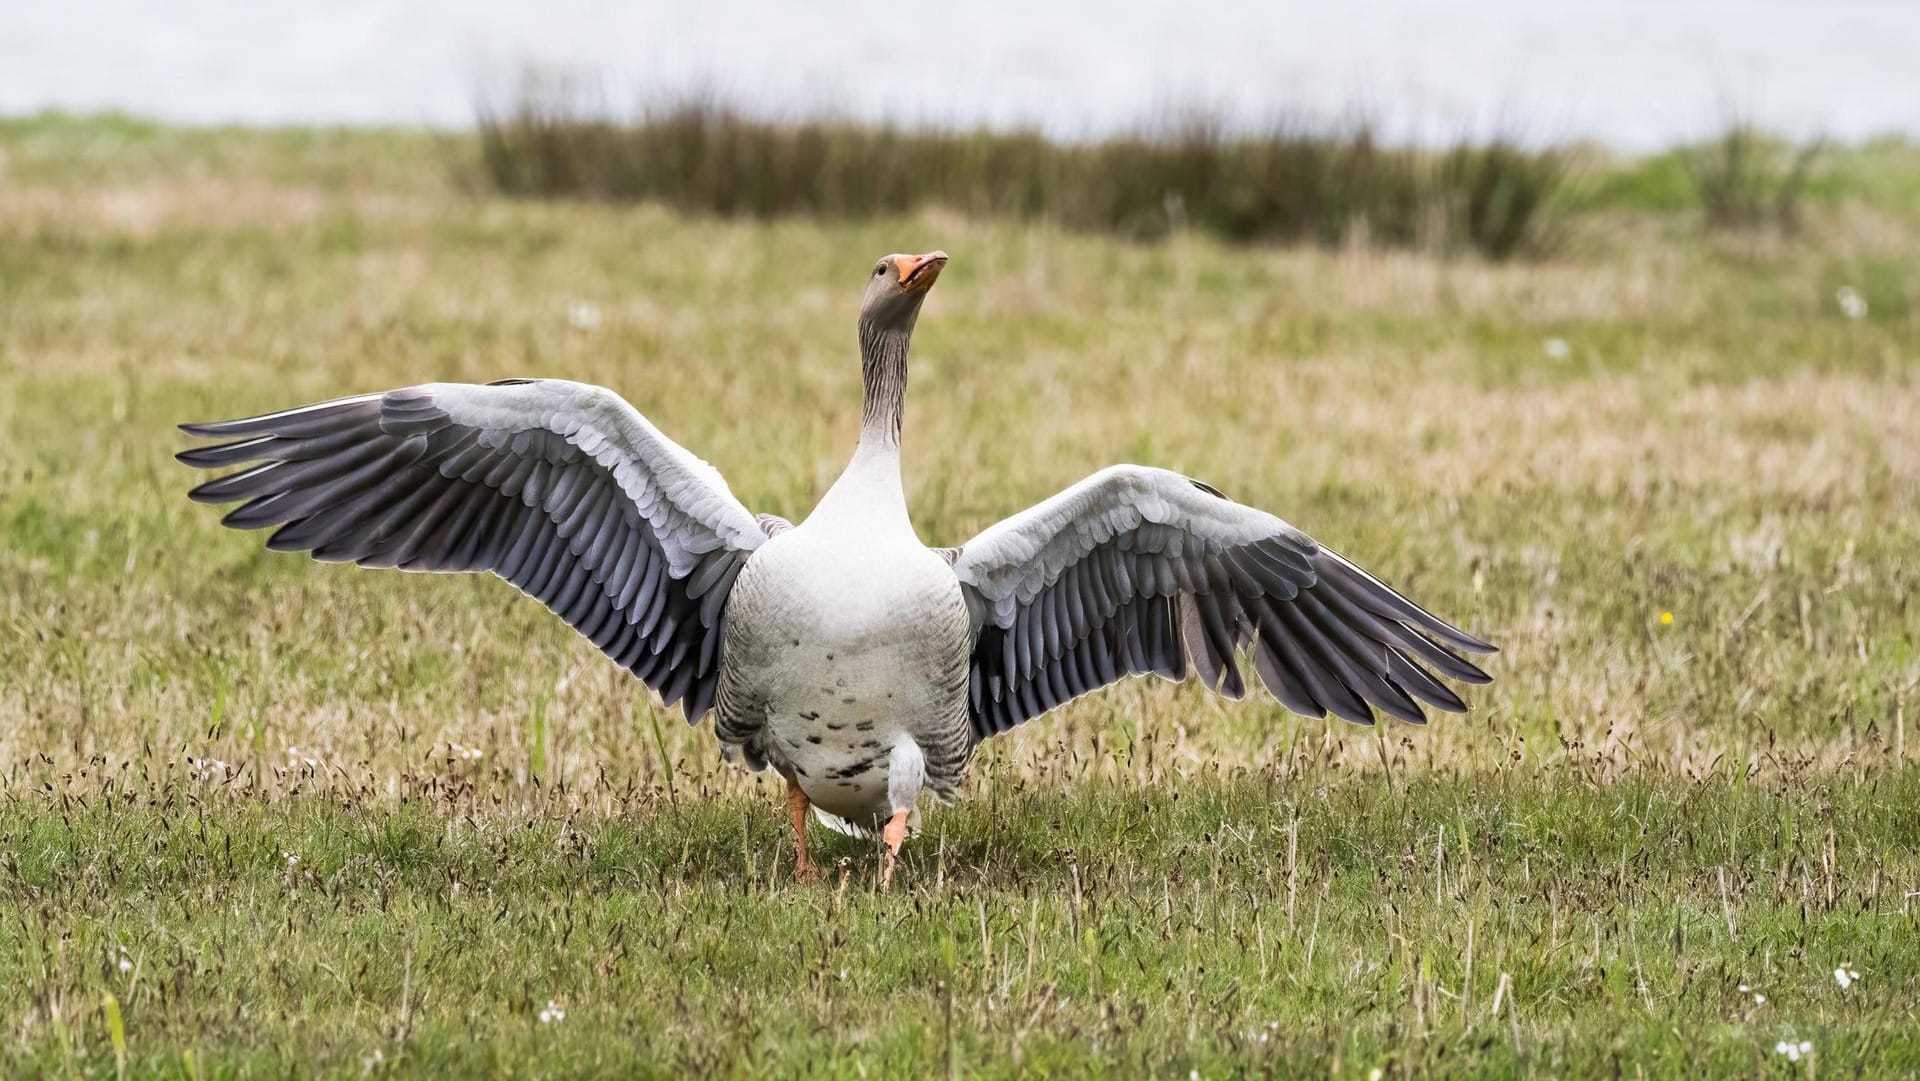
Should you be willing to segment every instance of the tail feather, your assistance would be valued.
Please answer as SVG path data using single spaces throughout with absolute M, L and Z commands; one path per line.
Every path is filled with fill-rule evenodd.
M 870 840 L 877 839 L 885 819 L 884 815 L 877 815 L 870 822 L 854 821 L 830 813 L 814 803 L 812 810 L 817 820 L 827 828 L 847 836 Z M 908 837 L 918 835 L 921 830 L 921 817 L 919 808 L 915 807 L 908 815 Z
M 812 809 L 817 820 L 825 827 L 841 834 L 861 839 L 872 839 L 875 835 L 874 830 L 830 813 L 815 804 Z

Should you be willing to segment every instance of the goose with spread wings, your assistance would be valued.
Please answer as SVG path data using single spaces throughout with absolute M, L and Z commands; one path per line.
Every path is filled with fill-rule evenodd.
M 1461 654 L 1494 651 L 1285 522 L 1175 472 L 1130 464 L 1108 468 L 950 550 L 925 547 L 911 524 L 901 479 L 900 446 L 909 341 L 924 300 L 948 259 L 938 252 L 883 257 L 871 270 L 857 325 L 865 388 L 862 431 L 850 463 L 801 525 L 749 510 L 718 475 L 610 390 L 556 379 L 510 379 L 486 385 L 434 383 L 366 394 L 241 420 L 183 425 L 189 434 L 219 441 L 178 455 L 196 468 L 243 467 L 193 489 L 196 501 L 239 504 L 222 521 L 238 529 L 273 528 L 268 548 L 369 567 L 494 573 L 540 601 L 695 723 L 712 711 L 716 736 L 728 757 L 785 777 L 800 878 L 816 875 L 804 838 L 809 809 L 836 830 L 882 837 L 882 883 L 888 882 L 921 794 L 953 798 L 979 742 L 1132 674 L 1197 679 L 1230 699 L 1248 692 L 1241 657 L 1288 710 L 1370 724 L 1378 712 L 1418 725 L 1426 707 L 1461 713 L 1467 704 L 1444 680 L 1485 684 L 1490 678 Z

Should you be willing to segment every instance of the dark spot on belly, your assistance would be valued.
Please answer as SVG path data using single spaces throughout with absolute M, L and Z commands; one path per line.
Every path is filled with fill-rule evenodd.
M 801 711 L 798 715 L 803 719 L 810 721 L 818 720 L 820 715 L 816 712 Z
M 834 660 L 834 654 L 830 652 L 825 654 L 825 660 L 830 661 Z
M 875 725 L 874 721 L 869 720 L 856 723 L 856 730 L 864 732 L 872 730 Z
M 822 737 L 817 735 L 808 735 L 805 740 L 810 744 L 817 745 L 822 744 Z
M 805 777 L 809 776 L 806 770 L 801 766 L 796 763 L 790 763 L 791 767 L 798 776 Z
M 826 726 L 830 731 L 838 731 L 842 730 L 847 726 L 843 723 L 828 722 Z
M 867 749 L 874 749 L 879 747 L 880 745 L 877 740 L 869 739 L 860 744 L 861 747 Z
M 792 639 L 791 642 L 792 646 L 797 647 L 801 645 L 800 639 Z
M 856 704 L 856 698 L 852 697 L 843 697 L 841 700 L 843 704 L 847 704 L 849 705 Z
M 885 755 L 873 755 L 866 759 L 850 765 L 833 775 L 842 777 L 857 777 L 873 771 L 884 759 Z

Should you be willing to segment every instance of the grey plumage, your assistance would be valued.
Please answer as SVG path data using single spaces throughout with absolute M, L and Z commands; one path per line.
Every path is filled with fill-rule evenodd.
M 728 755 L 786 775 L 798 817 L 810 805 L 838 829 L 880 830 L 893 850 L 923 785 L 945 799 L 955 793 L 980 741 L 1129 675 L 1189 676 L 1227 698 L 1244 698 L 1243 652 L 1261 683 L 1292 712 L 1372 724 L 1376 713 L 1424 724 L 1426 707 L 1461 713 L 1467 704 L 1441 680 L 1486 684 L 1488 675 L 1461 655 L 1494 648 L 1430 613 L 1289 524 L 1175 472 L 1139 466 L 1112 466 L 953 548 L 927 549 L 913 531 L 901 485 L 899 451 L 909 340 L 922 302 L 946 256 L 890 256 L 876 264 L 859 325 L 866 396 L 860 445 L 840 479 L 800 525 L 741 506 L 716 471 L 671 441 L 612 391 L 556 379 L 420 385 L 184 430 L 219 442 L 180 453 L 188 466 L 237 470 L 193 489 L 196 501 L 236 505 L 222 521 L 235 528 L 273 528 L 267 547 L 371 567 L 495 573 L 536 598 L 694 721 L 716 706 L 715 732 Z
M 1245 695 L 1237 653 L 1251 646 L 1255 670 L 1274 695 L 1295 712 L 1373 724 L 1373 708 L 1416 725 L 1427 720 L 1416 698 L 1443 710 L 1464 711 L 1464 703 L 1419 665 L 1423 661 L 1464 682 L 1486 683 L 1490 677 L 1452 651 L 1492 652 L 1492 646 L 1445 623 L 1279 519 L 1228 500 L 1215 489 L 1164 470 L 1121 465 L 1101 472 L 1027 512 L 997 525 L 962 546 L 953 567 L 977 616 L 968 705 L 975 736 L 984 739 L 1132 673 L 1184 679 L 1190 660 L 1205 685 L 1233 699 Z
M 208 503 L 242 503 L 223 520 L 236 528 L 277 527 L 267 546 L 277 551 L 309 551 L 316 559 L 416 571 L 492 571 L 536 598 L 697 721 L 714 699 L 726 586 L 767 534 L 708 467 L 665 438 L 618 397 L 600 388 L 554 380 L 515 380 L 487 386 L 433 384 L 350 398 L 253 418 L 182 426 L 189 434 L 232 441 L 182 452 L 180 461 L 205 468 L 261 463 L 194 488 L 190 497 Z

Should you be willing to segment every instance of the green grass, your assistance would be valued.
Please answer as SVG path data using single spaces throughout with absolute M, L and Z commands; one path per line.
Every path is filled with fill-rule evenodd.
M 414 790 L 417 804 L 382 806 L 376 777 L 344 778 L 266 803 L 243 787 L 187 808 L 179 772 L 65 809 L 17 805 L 0 814 L 7 895 L 33 898 L 7 922 L 4 960 L 26 980 L 34 1033 L 17 1065 L 61 1073 L 108 1069 L 98 1005 L 110 993 L 126 1006 L 134 1064 L 177 1075 L 188 1050 L 206 1071 L 355 1070 L 377 1050 L 398 1073 L 671 1076 L 759 1072 L 845 1076 L 862 1066 L 882 1076 L 1107 1072 L 1122 1075 L 1273 1073 L 1604 1072 L 1765 1074 L 1777 1039 L 1813 1040 L 1823 1072 L 1903 1075 L 1920 1067 L 1908 990 L 1920 976 L 1911 899 L 1917 776 L 1779 781 L 1630 777 L 1604 786 L 1528 768 L 1369 783 L 1325 762 L 1201 774 L 1177 786 L 1101 779 L 1023 793 L 998 783 L 947 813 L 902 868 L 914 884 L 894 897 L 871 892 L 867 853 L 834 843 L 856 866 L 845 885 L 790 886 L 777 816 L 753 799 L 630 802 L 592 784 L 572 795 L 604 806 L 584 816 L 561 796 L 512 814 L 486 813 L 473 792 Z M 1843 993 L 1828 974 L 1840 958 L 1862 971 L 1863 983 Z M 562 1022 L 536 1020 L 549 1000 L 563 1005 Z
M 1920 747 L 1909 746 L 1918 694 L 1919 377 L 1920 217 L 1910 150 L 1835 150 L 1826 174 L 1860 178 L 1857 196 L 1809 185 L 1797 235 L 1703 233 L 1694 214 L 1637 200 L 1634 162 L 1550 260 L 1519 266 L 1367 248 L 1248 250 L 1184 234 L 1147 246 L 930 210 L 860 222 L 688 220 L 659 207 L 524 202 L 450 190 L 447 172 L 473 145 L 389 132 L 188 130 L 45 117 L 0 128 L 0 1076 L 1189 1076 L 1908 1076 L 1920 1070 Z M 1376 731 L 1290 717 L 1265 697 L 1233 705 L 1153 681 L 1118 687 L 987 746 L 959 804 L 931 810 L 890 894 L 876 893 L 871 849 L 813 831 L 828 883 L 794 886 L 778 783 L 721 765 L 706 728 L 688 729 L 548 614 L 495 580 L 379 574 L 270 554 L 187 501 L 175 425 L 418 381 L 549 374 L 609 384 L 721 470 L 752 509 L 803 516 L 850 451 L 860 403 L 851 314 L 874 255 L 942 246 L 955 256 L 919 324 L 907 421 L 908 500 L 928 541 L 949 544 L 1115 459 L 1179 468 L 1285 517 L 1504 648 L 1471 716 Z M 1800 1064 L 1772 1052 L 1787 1038 L 1816 1046 Z M 573 303 L 597 306 L 597 329 L 569 325 Z M 1868 302 L 1856 319 L 1835 301 L 1844 286 Z

